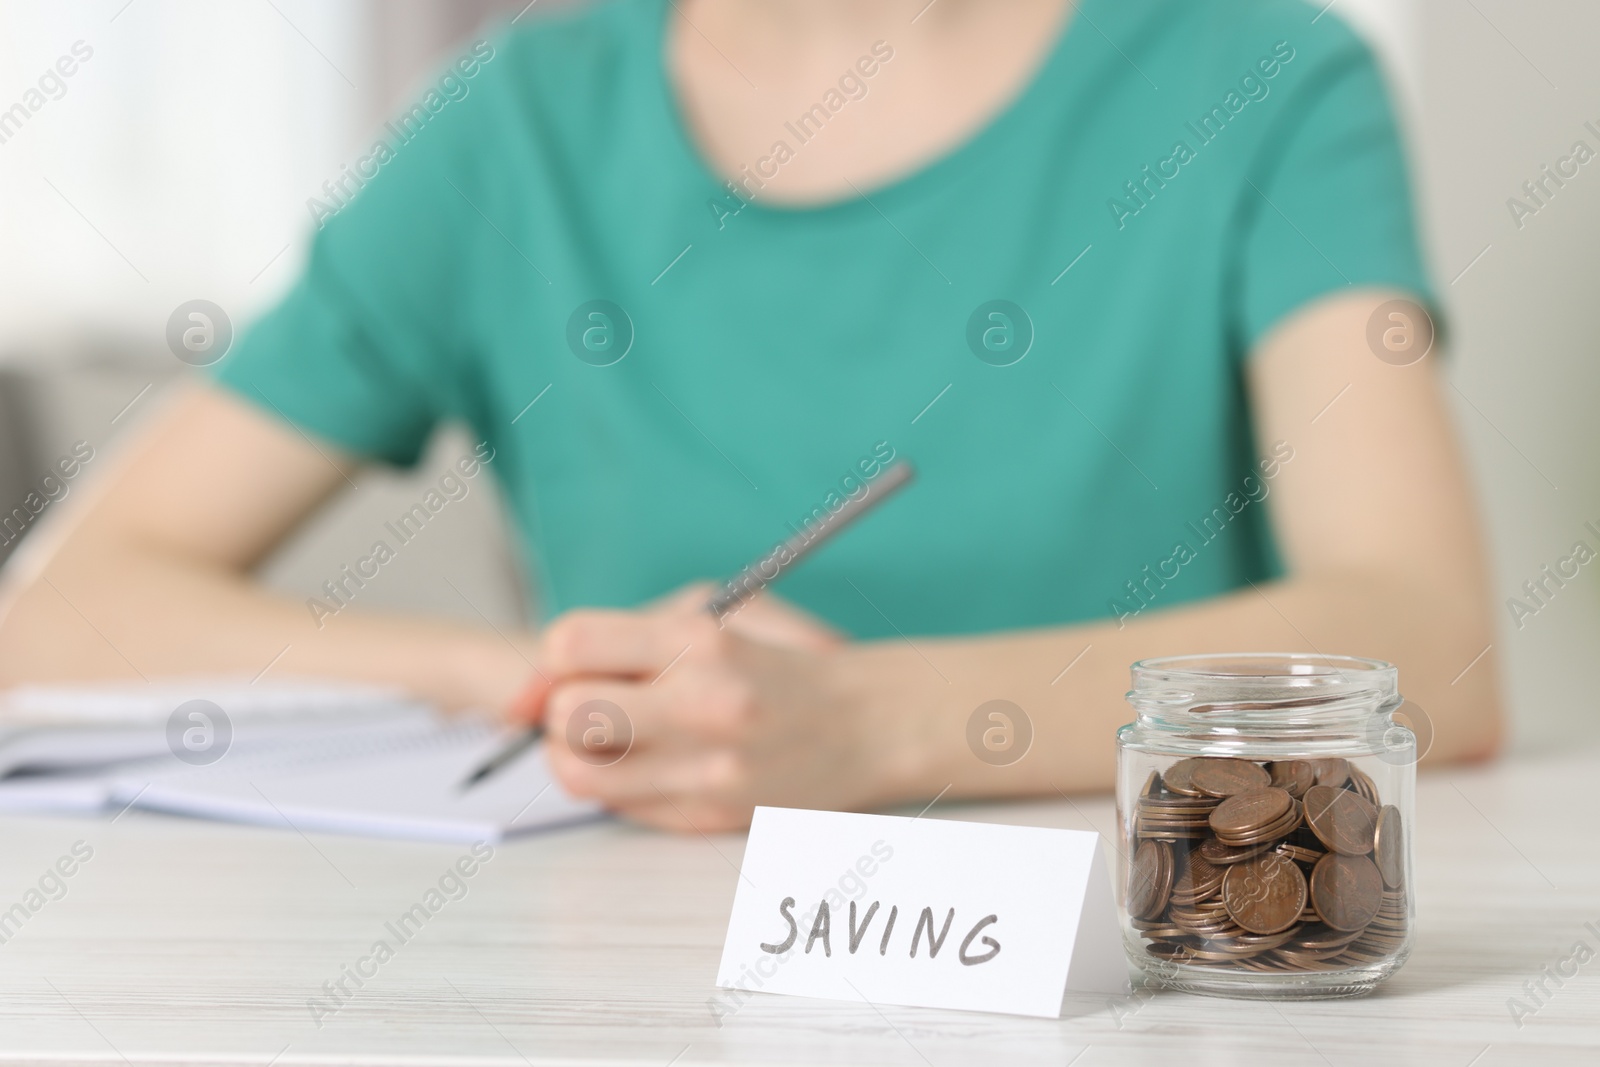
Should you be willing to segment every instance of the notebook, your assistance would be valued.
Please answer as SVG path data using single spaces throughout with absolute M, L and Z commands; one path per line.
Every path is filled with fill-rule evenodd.
M 23 702 L 32 715 L 2 721 L 31 723 L 0 735 L 0 811 L 80 813 L 131 808 L 215 820 L 272 826 L 299 833 L 332 833 L 451 842 L 496 841 L 510 834 L 597 817 L 597 805 L 568 797 L 553 780 L 540 745 L 468 791 L 458 788 L 464 776 L 508 740 L 509 729 L 485 716 L 444 716 L 390 692 L 297 685 L 241 694 L 214 683 L 194 683 L 128 691 L 124 704 L 105 688 L 75 693 L 31 691 Z M 229 713 L 234 741 L 222 758 L 207 766 L 189 766 L 167 750 L 166 718 L 177 705 L 203 692 Z
M 571 798 L 553 781 L 540 745 L 469 790 L 459 788 L 463 778 L 510 739 L 504 727 L 482 718 L 459 721 L 438 721 L 382 733 L 360 732 L 322 740 L 318 745 L 278 750 L 154 776 L 146 770 L 120 774 L 111 785 L 111 801 L 146 810 L 279 827 L 303 833 L 334 833 L 453 842 L 497 841 L 508 834 L 593 818 L 598 806 Z
M 386 687 L 293 680 L 257 684 L 228 678 L 170 679 L 147 685 L 21 686 L 0 693 L 0 781 L 21 774 L 86 772 L 121 761 L 161 757 L 170 754 L 169 720 L 177 717 L 179 730 L 191 724 L 176 712 L 188 700 L 207 700 L 223 711 L 232 748 L 239 751 L 273 743 L 302 741 L 324 730 L 340 730 L 355 725 L 399 724 L 433 717 L 432 708 L 408 698 L 402 691 Z

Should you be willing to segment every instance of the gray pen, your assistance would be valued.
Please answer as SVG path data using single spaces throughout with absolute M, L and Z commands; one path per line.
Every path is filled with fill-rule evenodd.
M 839 508 L 780 544 L 730 578 L 706 604 L 705 609 L 720 622 L 732 614 L 745 602 L 782 576 L 785 570 L 912 480 L 914 471 L 909 463 L 903 460 L 883 470 L 877 478 L 863 483 L 865 490 L 860 496 L 848 497 Z M 543 724 L 537 724 L 529 728 L 498 751 L 463 780 L 459 788 L 466 791 L 513 761 L 544 737 Z

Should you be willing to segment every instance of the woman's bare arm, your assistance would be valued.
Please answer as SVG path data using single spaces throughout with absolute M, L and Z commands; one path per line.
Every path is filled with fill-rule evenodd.
M 11 563 L 0 595 L 0 687 L 30 681 L 151 678 L 175 674 L 258 673 L 272 663 L 276 674 L 324 676 L 397 684 L 448 706 L 502 706 L 532 672 L 524 654 L 492 631 L 425 619 L 345 611 L 317 626 L 301 603 L 267 592 L 249 578 L 251 569 L 345 482 L 354 462 L 313 445 L 289 426 L 211 385 L 183 388 L 146 429 L 80 497 L 69 499 L 57 524 L 40 532 Z M 513 637 L 531 649 L 531 637 Z
M 1159 602 L 1133 620 L 1002 638 L 919 645 L 951 681 L 946 688 L 903 643 L 862 650 L 863 658 L 897 662 L 902 677 L 922 677 L 919 693 L 960 692 L 946 713 L 954 719 L 994 696 L 1011 699 L 1030 712 L 1038 729 L 1039 758 L 996 773 L 957 750 L 940 772 L 970 790 L 1032 791 L 1110 786 L 1112 730 L 1132 717 L 1123 699 L 1131 661 L 1152 656 L 1219 651 L 1301 651 L 1378 657 L 1400 665 L 1402 690 L 1433 722 L 1432 757 L 1447 760 L 1483 757 L 1498 749 L 1501 733 L 1490 604 L 1478 518 L 1433 357 L 1402 368 L 1377 360 L 1364 341 L 1368 316 L 1379 303 L 1398 294 L 1356 293 L 1328 299 L 1294 316 L 1268 337 L 1249 365 L 1249 386 L 1260 448 L 1286 441 L 1295 453 L 1274 478 L 1267 505 L 1288 576 L 1212 601 L 1162 611 Z M 894 675 L 874 664 L 862 673 L 870 680 Z M 1087 647 L 1082 659 L 1058 680 L 1057 673 Z
M 154 678 L 165 675 L 257 674 L 270 664 L 274 673 L 396 684 L 443 707 L 507 708 L 518 691 L 539 683 L 534 635 L 350 608 L 316 623 L 300 602 L 268 592 L 251 578 L 251 571 L 310 514 L 345 484 L 354 462 L 222 390 L 201 384 L 182 390 L 88 491 L 68 500 L 58 522 L 36 533 L 7 567 L 0 590 L 0 688 L 24 682 Z M 838 636 L 809 615 L 771 596 L 738 619 L 740 631 L 778 646 L 835 647 Z M 706 602 L 709 588 L 700 586 L 643 610 L 643 615 Z

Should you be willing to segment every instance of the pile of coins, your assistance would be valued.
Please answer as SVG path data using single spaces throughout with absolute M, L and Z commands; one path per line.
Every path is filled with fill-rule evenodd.
M 1127 897 L 1132 925 L 1147 942 L 1146 951 L 1161 960 L 1269 972 L 1332 970 L 1378 962 L 1393 955 L 1405 942 L 1408 925 L 1404 833 L 1398 808 L 1382 804 L 1374 780 L 1343 758 L 1263 763 L 1224 757 L 1195 757 L 1177 761 L 1161 773 L 1153 771 L 1137 803 Z

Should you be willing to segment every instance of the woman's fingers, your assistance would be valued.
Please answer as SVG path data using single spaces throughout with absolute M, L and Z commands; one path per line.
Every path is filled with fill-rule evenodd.
M 654 685 L 588 678 L 559 684 L 552 690 L 547 711 L 548 758 L 559 780 L 572 794 L 599 799 L 609 807 L 655 803 L 665 798 L 746 796 L 752 785 L 742 753 L 755 714 L 754 695 L 747 682 L 734 674 L 689 666 Z
M 682 614 L 704 609 L 719 588 L 716 583 L 709 581 L 696 581 L 682 586 L 644 605 L 644 611 L 666 614 Z
M 845 636 L 804 610 L 768 591 L 763 591 L 725 615 L 722 621 L 726 627 L 748 638 L 775 646 L 820 651 L 836 647 L 844 642 Z
M 707 612 L 647 613 L 588 609 L 569 612 L 553 622 L 544 635 L 542 669 L 554 679 L 588 675 L 618 675 L 651 679 L 691 652 L 701 659 L 715 658 L 725 651 L 726 636 Z
M 754 711 L 754 693 L 748 682 L 733 674 L 682 664 L 651 684 L 600 678 L 583 678 L 554 685 L 546 701 L 545 722 L 548 733 L 570 745 L 582 745 L 595 753 L 610 752 L 633 745 L 701 745 L 738 742 Z
M 583 676 L 610 675 L 650 681 L 682 661 L 705 663 L 725 662 L 737 637 L 775 646 L 820 651 L 838 646 L 844 638 L 808 613 L 766 592 L 743 604 L 719 623 L 704 607 L 713 587 L 708 583 L 694 583 L 656 602 L 643 612 L 593 609 L 574 610 L 555 620 L 545 632 L 542 643 L 541 671 L 553 681 Z
M 746 795 L 744 775 L 740 775 L 738 758 L 729 750 L 683 748 L 677 746 L 635 747 L 625 752 L 600 754 L 558 743 L 547 747 L 547 759 L 562 788 L 573 796 L 597 800 L 609 809 L 691 802 Z

